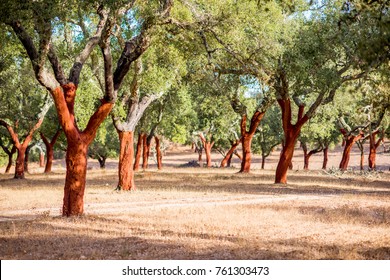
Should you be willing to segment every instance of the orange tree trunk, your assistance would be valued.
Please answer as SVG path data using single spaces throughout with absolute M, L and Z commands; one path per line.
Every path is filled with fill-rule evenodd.
M 147 169 L 148 165 L 148 154 L 149 154 L 147 142 L 147 137 L 145 134 L 145 138 L 144 136 L 142 144 L 143 146 L 143 158 L 142 167 L 144 170 Z
M 24 179 L 25 177 L 25 155 L 27 147 L 27 145 L 21 145 L 21 147 L 17 149 L 17 158 L 15 164 L 15 171 L 14 178 L 17 179 Z
M 256 111 L 253 115 L 251 119 L 249 131 L 247 131 L 246 127 L 247 117 L 246 115 L 242 115 L 240 128 L 241 128 L 241 133 L 242 153 L 242 157 L 240 173 L 248 173 L 250 172 L 251 160 L 251 146 L 252 140 L 257 128 L 261 121 L 265 113 L 265 111 L 261 112 L 260 111 Z
M 340 170 L 345 171 L 348 167 L 348 165 L 350 157 L 350 153 L 352 149 L 354 143 L 359 140 L 364 136 L 361 132 L 359 135 L 349 135 L 345 137 L 345 144 L 341 161 L 339 165 Z
M 228 165 L 230 168 L 230 163 L 234 152 L 239 144 L 241 143 L 241 139 L 238 139 L 233 142 L 231 147 L 227 153 L 224 158 L 221 162 L 220 167 L 222 168 Z M 229 161 L 229 166 L 228 164 Z
M 199 136 L 202 142 L 206 155 L 206 164 L 207 168 L 210 168 L 212 166 L 211 157 L 211 150 L 214 144 L 214 141 L 211 141 L 212 137 L 211 133 L 209 137 L 210 140 L 208 141 L 202 133 L 200 133 Z M 201 157 L 201 154 L 200 155 Z
M 46 155 L 47 159 L 46 160 L 46 164 L 45 168 L 44 173 L 50 173 L 52 170 L 52 165 L 54 157 L 54 146 L 58 138 L 61 133 L 61 131 L 59 128 L 51 140 L 52 141 L 50 141 L 46 138 L 42 132 L 40 133 L 42 141 L 44 142 L 46 149 Z
M 282 113 L 282 122 L 284 134 L 284 138 L 283 147 L 280 156 L 276 171 L 275 178 L 275 183 L 287 184 L 287 173 L 291 165 L 292 167 L 292 161 L 295 145 L 299 135 L 302 127 L 309 119 L 307 115 L 303 115 L 304 106 L 299 106 L 299 109 L 297 121 L 295 125 L 291 124 L 292 119 L 291 106 L 290 99 L 278 99 L 278 103 L 281 109 Z
M 376 143 L 376 134 L 379 132 L 375 132 L 370 135 L 370 148 L 368 161 L 369 165 L 369 167 L 371 170 L 375 170 L 376 168 L 376 153 L 377 149 L 382 141 L 383 141 L 384 136 L 383 132 L 379 140 Z
M 84 195 L 86 179 L 87 163 L 87 155 L 88 145 L 80 141 L 71 141 L 70 142 L 68 138 L 68 144 L 66 156 L 66 167 L 67 167 L 64 191 L 63 208 L 63 215 L 66 216 L 81 215 L 84 210 Z
M 50 173 L 52 170 L 52 165 L 54 157 L 54 145 L 53 145 L 49 144 L 51 145 L 46 146 L 46 152 L 47 156 L 45 168 L 44 173 Z
M 139 167 L 141 155 L 143 145 L 144 138 L 147 136 L 143 133 L 139 133 L 138 138 L 135 159 L 133 169 L 134 171 L 138 171 L 139 169 Z
M 162 154 L 160 146 L 160 140 L 156 135 L 155 138 L 156 147 L 157 159 L 157 164 L 158 170 L 161 170 L 162 168 Z
M 60 122 L 67 139 L 66 167 L 67 167 L 64 190 L 63 209 L 63 216 L 67 216 L 82 215 L 84 210 L 84 195 L 86 179 L 87 161 L 87 153 L 89 144 L 92 142 L 100 125 L 112 109 L 114 103 L 103 100 L 100 106 L 90 118 L 84 131 L 80 131 L 76 125 L 74 111 L 74 102 L 76 95 L 77 86 L 72 83 L 60 86 L 51 91 L 55 104 Z
M 118 170 L 119 180 L 117 188 L 119 190 L 135 190 L 133 165 L 134 149 L 133 143 L 134 141 L 134 131 L 118 131 L 120 143 L 120 147 L 119 166 Z
M 326 147 L 325 147 L 323 151 L 323 162 L 322 169 L 326 170 L 327 169 L 328 157 L 328 149 L 330 148 Z

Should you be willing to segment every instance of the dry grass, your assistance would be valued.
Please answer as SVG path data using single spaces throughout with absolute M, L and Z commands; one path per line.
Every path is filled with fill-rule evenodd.
M 85 216 L 77 218 L 61 218 L 60 212 L 64 174 L 40 175 L 30 175 L 27 180 L 15 181 L 4 175 L 0 175 L 0 259 L 7 259 L 390 259 L 390 173 L 383 173 L 373 179 L 352 175 L 341 178 L 326 175 L 319 171 L 307 172 L 294 172 L 289 175 L 289 184 L 285 186 L 272 184 L 273 171 L 256 171 L 248 175 L 236 174 L 234 169 L 221 170 L 217 169 L 169 168 L 162 172 L 152 171 L 136 173 L 137 191 L 125 193 L 113 191 L 116 183 L 116 174 L 114 170 L 102 172 L 89 170 L 85 204 Z

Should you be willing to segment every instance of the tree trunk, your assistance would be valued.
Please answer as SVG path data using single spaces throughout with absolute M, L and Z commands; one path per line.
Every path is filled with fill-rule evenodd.
M 225 167 L 228 163 L 229 161 L 229 165 L 228 165 L 230 168 L 230 163 L 234 152 L 239 144 L 241 143 L 241 139 L 238 139 L 233 142 L 231 142 L 232 146 L 231 147 L 227 153 L 224 158 L 221 162 L 220 166 L 221 168 Z
M 39 160 L 39 165 L 40 167 L 44 167 L 45 166 L 45 162 L 44 153 L 40 153 Z
M 15 173 L 14 178 L 17 179 L 24 179 L 25 177 L 25 157 L 26 153 L 27 145 L 20 145 L 22 146 L 18 149 L 17 150 L 17 158 L 15 164 Z
M 206 164 L 207 168 L 210 168 L 212 166 L 211 157 L 211 150 L 212 146 L 209 142 L 205 144 L 204 147 L 206 155 Z
M 376 134 L 379 132 L 375 132 L 370 135 L 370 148 L 368 161 L 369 163 L 369 168 L 372 170 L 376 170 L 376 154 L 377 148 L 381 145 L 379 144 L 383 141 L 384 135 L 384 133 L 381 134 L 381 136 L 377 142 L 376 141 Z
M 327 169 L 328 157 L 328 149 L 329 149 L 327 145 L 323 150 L 323 162 L 322 169 L 326 170 Z
M 350 153 L 353 145 L 356 141 L 360 140 L 363 136 L 362 132 L 361 134 L 360 134 L 356 136 L 353 135 L 349 135 L 345 140 L 345 144 L 343 154 L 341 161 L 339 165 L 340 170 L 344 171 L 347 170 L 350 157 Z
M 100 169 L 105 169 L 106 165 L 106 159 L 108 159 L 104 156 L 100 156 L 99 154 L 98 158 L 98 162 L 99 162 Z
M 133 144 L 134 138 L 134 131 L 119 131 L 120 147 L 119 166 L 118 170 L 119 180 L 117 188 L 119 190 L 124 190 L 128 191 L 131 190 L 135 190 L 134 175 L 133 166 L 134 148 Z
M 227 167 L 231 167 L 231 163 L 233 156 L 233 152 L 229 157 L 227 161 L 227 165 L 226 163 Z
M 143 139 L 142 146 L 143 144 L 143 156 L 142 154 L 143 158 L 142 167 L 144 170 L 147 169 L 148 165 L 148 149 L 147 140 L 147 136 L 145 135 Z
M 287 184 L 287 173 L 291 165 L 292 167 L 292 160 L 296 141 L 299 136 L 302 127 L 309 119 L 307 115 L 303 115 L 304 111 L 304 105 L 299 106 L 298 116 L 296 124 L 294 125 L 291 123 L 292 119 L 291 106 L 290 99 L 278 99 L 278 103 L 281 109 L 282 113 L 282 122 L 284 134 L 284 138 L 283 148 L 281 152 L 279 161 L 277 167 L 275 177 L 275 183 Z
M 299 135 L 300 130 L 291 130 L 290 135 L 286 139 L 282 149 L 279 161 L 277 166 L 275 178 L 275 183 L 279 183 L 286 184 L 287 182 L 287 172 L 292 164 L 292 160 L 296 141 Z
M 241 121 L 240 128 L 241 132 L 242 154 L 241 168 L 239 172 L 242 173 L 248 173 L 250 172 L 251 160 L 251 146 L 252 140 L 257 128 L 261 121 L 265 113 L 265 110 L 264 112 L 256 111 L 253 115 L 251 119 L 249 131 L 247 131 L 246 126 L 247 116 L 245 115 L 242 116 Z
M 211 159 L 211 150 L 214 144 L 214 141 L 211 141 L 212 137 L 211 133 L 209 137 L 210 140 L 208 142 L 207 140 L 203 133 L 200 133 L 199 136 L 202 142 L 204 150 L 205 150 L 206 156 L 206 164 L 207 168 L 210 168 L 212 166 Z
M 26 151 L 25 149 L 24 164 L 24 172 L 29 172 L 29 156 L 30 150 L 32 146 L 27 146 Z
M 66 216 L 80 215 L 83 214 L 84 208 L 84 195 L 86 179 L 87 163 L 87 157 L 88 145 L 80 141 L 69 141 L 71 139 L 68 139 L 68 145 L 67 149 L 66 158 L 66 175 L 64 191 L 63 208 L 63 215 Z
M 15 146 L 16 145 L 13 145 L 11 151 L 8 150 L 7 154 L 8 156 L 8 162 L 7 166 L 5 170 L 6 175 L 7 174 L 9 173 L 13 163 L 13 156 L 16 152 L 17 150 Z
M 250 172 L 251 160 L 251 144 L 253 136 L 246 133 L 243 135 L 242 136 L 242 157 L 241 168 L 239 172 L 244 173 L 248 173 Z
M 133 169 L 134 171 L 138 171 L 140 163 L 141 155 L 143 144 L 144 138 L 147 136 L 143 133 L 139 133 L 138 138 L 135 159 Z
M 262 169 L 264 170 L 265 166 L 265 161 L 266 157 L 263 153 L 262 155 L 262 159 L 261 168 Z
M 54 146 L 62 130 L 58 129 L 53 137 L 49 143 L 49 141 L 44 135 L 42 132 L 40 134 L 43 141 L 45 145 L 46 149 L 47 158 L 46 160 L 46 164 L 45 168 L 44 173 L 50 173 L 52 170 L 52 165 L 54 157 Z
M 197 148 L 198 158 L 198 162 L 200 167 L 202 167 L 202 158 L 203 148 Z
M 162 153 L 160 147 L 160 140 L 157 136 L 153 137 L 155 138 L 156 149 L 157 163 L 158 170 L 162 170 Z
M 45 168 L 44 173 L 50 173 L 52 171 L 52 167 L 54 156 L 54 143 L 46 146 L 46 153 L 47 155 L 46 164 Z

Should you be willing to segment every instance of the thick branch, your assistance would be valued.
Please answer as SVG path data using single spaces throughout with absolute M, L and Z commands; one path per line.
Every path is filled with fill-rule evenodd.
M 75 85 L 79 85 L 79 78 L 83 65 L 90 55 L 95 46 L 99 43 L 105 25 L 108 17 L 108 13 L 101 5 L 97 11 L 100 17 L 97 27 L 96 31 L 93 37 L 89 38 L 89 39 L 84 48 L 76 58 L 72 68 L 69 75 L 69 81 L 74 83 Z

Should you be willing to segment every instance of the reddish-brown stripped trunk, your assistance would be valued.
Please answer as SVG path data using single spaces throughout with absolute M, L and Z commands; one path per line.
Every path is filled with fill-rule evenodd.
M 84 207 L 84 197 L 87 166 L 87 155 L 88 147 L 96 135 L 97 129 L 112 109 L 113 104 L 104 100 L 100 106 L 91 117 L 84 131 L 80 131 L 75 123 L 74 108 L 74 103 L 76 95 L 76 91 L 77 87 L 71 83 L 57 88 L 51 92 L 55 103 L 59 119 L 67 139 L 66 165 L 67 169 L 64 188 L 63 211 L 63 216 L 83 215 Z
M 51 140 L 50 142 L 41 131 L 41 133 L 40 133 L 42 141 L 44 142 L 46 149 L 46 155 L 47 159 L 46 160 L 46 164 L 45 168 L 44 173 L 50 173 L 52 170 L 52 165 L 54 157 L 54 146 L 58 138 L 61 133 L 61 131 L 59 128 Z
M 221 162 L 220 167 L 222 168 L 228 165 L 230 168 L 230 163 L 233 156 L 233 154 L 237 147 L 241 142 L 241 139 L 237 139 L 233 142 L 231 142 L 232 146 L 231 147 L 227 153 L 224 158 Z M 229 161 L 229 165 L 228 163 Z
M 372 170 L 376 170 L 376 153 L 377 149 L 380 145 L 384 138 L 384 133 L 381 133 L 381 135 L 377 142 L 376 140 L 376 136 L 379 131 L 375 131 L 377 132 L 371 133 L 370 138 L 370 146 L 368 162 L 369 164 L 369 168 Z
M 356 135 L 348 135 L 345 133 L 343 133 L 344 135 L 345 144 L 341 161 L 339 165 L 340 170 L 344 171 L 347 169 L 350 157 L 350 153 L 353 145 L 354 144 L 363 137 L 364 137 L 364 134 L 362 133 L 359 134 L 355 136 Z
M 211 157 L 211 150 L 215 142 L 213 141 L 211 141 L 212 136 L 210 133 L 209 139 L 210 139 L 209 141 L 204 137 L 202 133 L 200 133 L 199 136 L 202 142 L 206 155 L 206 164 L 207 168 L 210 168 L 212 166 Z
M 138 138 L 136 150 L 136 152 L 133 169 L 134 171 L 138 171 L 139 169 L 140 162 L 142 150 L 144 138 L 146 137 L 146 134 L 143 133 L 139 133 Z
M 153 137 L 155 138 L 156 150 L 157 164 L 158 170 L 162 170 L 162 154 L 160 146 L 160 138 L 159 140 L 158 136 Z
M 240 129 L 241 127 L 241 133 L 242 153 L 242 157 L 240 173 L 248 173 L 250 172 L 251 160 L 251 146 L 252 140 L 257 128 L 261 121 L 265 113 L 266 112 L 262 112 L 256 111 L 253 115 L 251 119 L 249 131 L 246 130 L 247 115 L 242 115 Z
M 299 106 L 298 118 L 295 125 L 291 124 L 292 116 L 291 108 L 291 104 L 289 99 L 277 99 L 282 112 L 282 122 L 284 134 L 284 140 L 283 147 L 281 152 L 279 161 L 277 167 L 275 177 L 275 183 L 287 184 L 287 173 L 289 168 L 292 164 L 292 160 L 296 141 L 300 133 L 302 126 L 306 123 L 308 119 L 307 115 L 303 115 L 304 106 Z
M 14 178 L 17 179 L 24 179 L 25 177 L 25 157 L 27 148 L 33 137 L 34 132 L 40 127 L 43 121 L 43 117 L 41 117 L 34 126 L 29 132 L 27 136 L 23 142 L 21 144 L 18 135 L 10 125 L 9 125 L 5 122 L 1 120 L 0 121 L 0 125 L 4 126 L 8 131 L 13 141 L 15 147 L 17 151 L 17 157 L 15 165 L 15 171 Z
M 120 147 L 119 164 L 118 170 L 119 180 L 117 188 L 119 190 L 135 190 L 134 177 L 133 165 L 134 149 L 133 145 L 134 139 L 134 131 L 118 131 L 120 143 Z
M 150 143 L 148 146 L 147 135 L 144 136 L 142 144 L 143 146 L 143 158 L 142 167 L 144 170 L 148 168 L 148 163 L 149 153 Z

